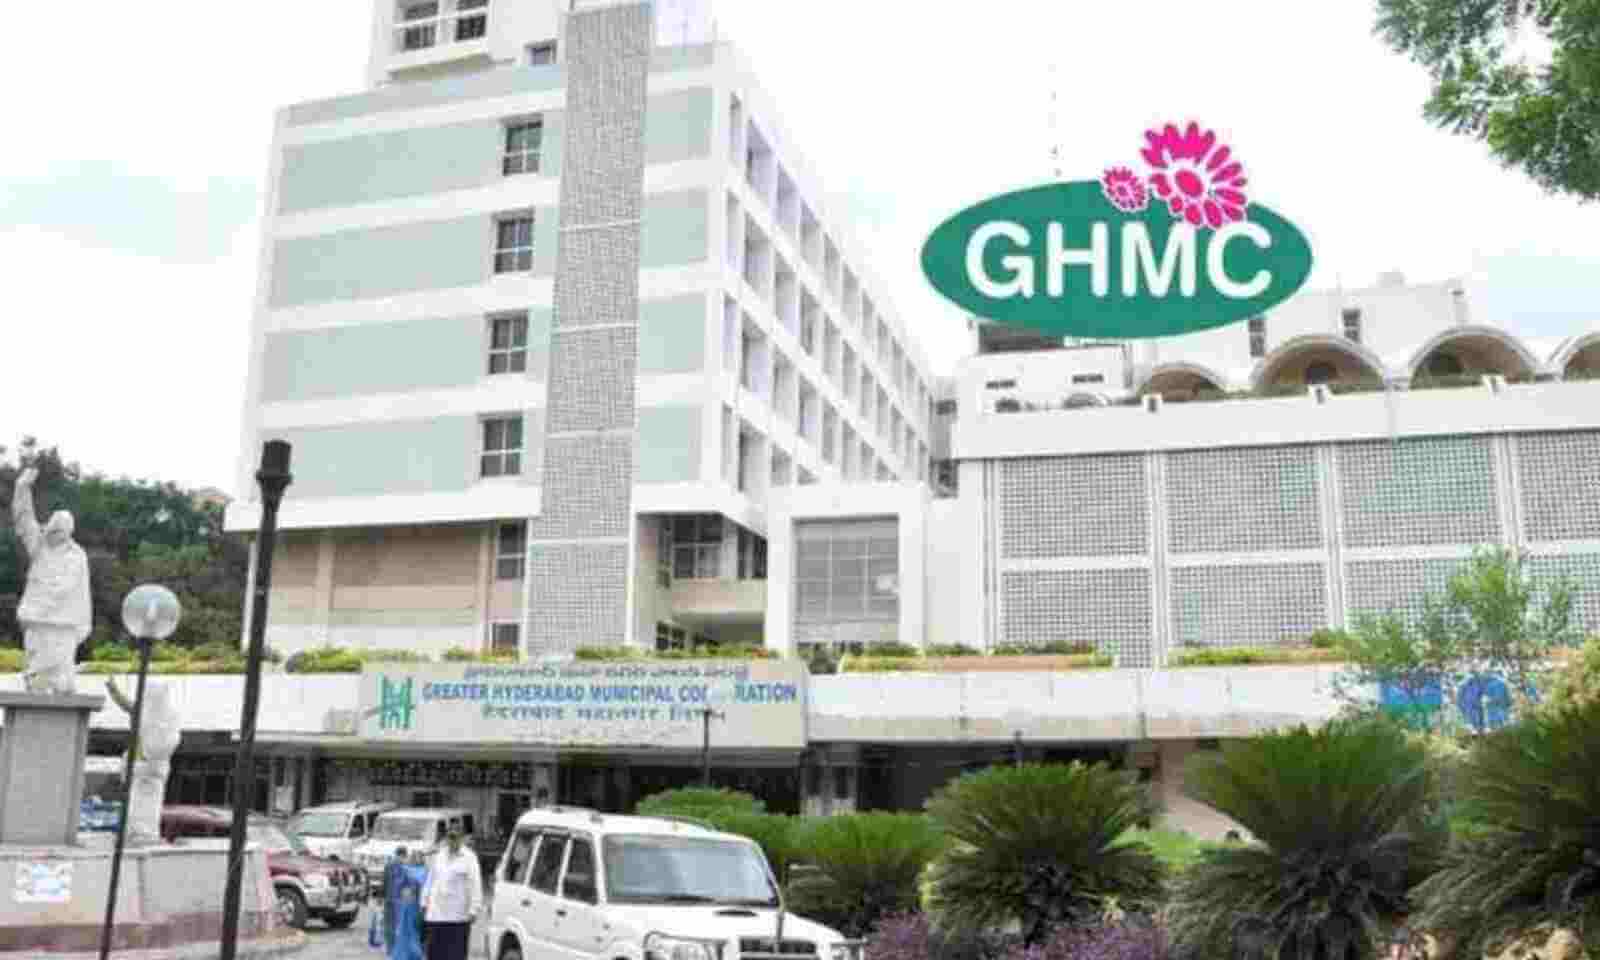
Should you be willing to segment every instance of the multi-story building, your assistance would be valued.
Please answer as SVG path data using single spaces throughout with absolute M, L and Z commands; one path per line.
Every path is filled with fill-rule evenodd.
M 1475 318 L 1460 283 L 1410 285 L 1391 274 L 1369 289 L 1308 292 L 1250 322 L 1154 343 L 1066 343 L 978 323 L 955 375 L 937 379 L 746 66 L 692 6 L 530 0 L 377 1 L 368 91 L 287 108 L 278 115 L 243 431 L 245 444 L 229 528 L 255 530 L 254 452 L 271 437 L 292 442 L 294 481 L 284 505 L 265 635 L 282 654 L 317 646 L 521 651 L 528 660 L 592 645 L 758 644 L 784 655 L 898 644 L 977 648 L 1078 645 L 1110 658 L 1104 670 L 1002 669 L 811 676 L 796 662 L 754 666 L 785 678 L 714 707 L 674 679 L 636 709 L 633 686 L 558 660 L 506 670 L 573 681 L 540 689 L 468 663 L 422 666 L 418 689 L 379 666 L 360 677 L 269 675 L 264 684 L 256 804 L 288 810 L 337 795 L 469 807 L 505 825 L 545 786 L 556 800 L 623 810 L 648 791 L 692 781 L 705 743 L 719 782 L 759 791 L 774 810 L 913 809 L 954 773 L 1000 759 L 1104 757 L 1144 769 L 1181 823 L 1216 834 L 1228 825 L 1180 796 L 1182 758 L 1212 741 L 1333 714 L 1333 664 L 1183 669 L 1189 648 L 1283 646 L 1366 611 L 1407 610 L 1485 543 L 1526 548 L 1537 571 L 1569 575 L 1580 588 L 1579 621 L 1600 630 L 1600 381 L 1600 328 L 1548 343 L 1521 337 L 1512 318 Z M 188 734 L 169 788 L 175 801 L 226 797 L 239 678 L 176 679 Z M 564 697 L 576 704 L 577 727 L 542 726 Z M 506 692 L 549 700 L 505 707 Z M 481 712 L 448 713 L 482 693 Z
M 229 529 L 251 531 L 259 521 L 251 472 L 262 440 L 292 443 L 294 480 L 282 510 L 267 638 L 283 654 L 321 645 L 562 653 L 578 645 L 759 644 L 766 604 L 766 502 L 774 489 L 798 485 L 919 484 L 928 478 L 932 400 L 927 362 L 755 78 L 695 3 L 568 3 L 555 0 L 377 0 L 367 92 L 287 107 L 278 114 L 243 427 L 244 450 Z

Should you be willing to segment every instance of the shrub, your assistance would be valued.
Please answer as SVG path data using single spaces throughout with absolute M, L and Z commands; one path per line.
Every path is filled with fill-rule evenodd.
M 1091 642 L 1051 641 L 1038 644 L 1002 644 L 993 648 L 994 655 L 1001 656 L 1062 656 L 1095 654 L 1095 647 Z
M 1600 917 L 1600 778 L 1600 703 L 1591 703 L 1535 715 L 1478 740 L 1460 765 L 1457 786 L 1460 829 L 1446 853 L 1440 871 L 1420 884 L 1413 894 L 1420 910 L 1413 922 L 1425 929 L 1442 930 L 1459 938 L 1458 956 L 1477 956 L 1502 939 L 1544 923 L 1592 927 Z
M 1307 639 L 1307 643 L 1311 648 L 1326 650 L 1344 650 L 1348 645 L 1348 633 L 1343 630 L 1331 628 L 1319 628 L 1311 633 Z
M 817 818 L 804 822 L 793 835 L 794 857 L 816 870 L 792 881 L 788 894 L 795 910 L 854 937 L 864 935 L 883 915 L 913 909 L 919 901 L 919 881 L 925 868 L 943 848 L 943 838 L 928 818 L 920 814 L 871 812 Z
M 941 919 L 969 929 L 1019 920 L 1027 944 L 1038 944 L 1057 923 L 1084 923 L 1100 916 L 1108 897 L 1132 906 L 1144 906 L 1159 893 L 1164 869 L 1146 845 L 1125 840 L 1124 835 L 1152 814 L 1151 798 L 1132 775 L 1100 765 L 1070 764 L 987 768 L 961 777 L 937 792 L 928 805 L 929 816 L 952 843 L 933 866 L 930 903 Z
M 866 954 L 873 960 L 999 960 L 1013 938 L 991 932 L 937 928 L 924 913 L 895 913 L 880 918 L 867 936 Z
M 869 657 L 847 656 L 838 663 L 838 671 L 844 673 L 878 673 L 911 672 L 927 669 L 921 658 L 892 657 Z
M 918 658 L 922 656 L 921 650 L 913 645 L 897 642 L 884 642 L 886 643 L 869 644 L 863 651 L 863 655 L 871 657 L 894 658 Z
M 330 647 L 313 650 L 304 650 L 290 657 L 285 665 L 286 672 L 314 673 L 347 672 L 359 672 L 364 663 L 431 663 L 429 656 L 414 651 L 394 649 L 366 650 Z
M 1345 659 L 1343 651 L 1337 648 L 1331 649 L 1311 647 L 1218 647 L 1214 648 L 1192 648 L 1176 651 L 1170 659 L 1170 665 L 1176 667 L 1311 663 L 1336 663 Z
M 661 651 L 654 654 L 655 658 L 665 660 L 697 660 L 704 659 L 727 660 L 777 659 L 777 652 L 763 647 L 734 647 L 706 646 L 683 650 L 673 650 Z
M 1543 708 L 1550 713 L 1558 713 L 1572 707 L 1600 701 L 1600 635 L 1588 637 L 1575 655 L 1570 657 L 1550 679 L 1549 691 L 1543 702 Z
M 26 655 L 23 650 L 8 648 L 0 649 L 0 673 L 19 673 L 24 669 L 26 661 Z
M 1122 920 L 1089 927 L 1062 927 L 1038 946 L 1030 949 L 1015 945 L 1004 954 L 1004 960 L 1165 960 L 1170 953 L 1165 933 L 1153 923 L 1135 920 Z
M 934 645 L 928 647 L 925 652 L 926 656 L 933 657 L 971 657 L 980 656 L 981 652 L 975 648 L 960 644 Z
M 706 818 L 719 830 L 747 837 L 759 845 L 777 877 L 784 878 L 789 867 L 797 858 L 797 838 L 801 821 L 797 818 L 782 814 L 756 813 L 722 810 Z
M 601 662 L 635 660 L 647 658 L 648 654 L 643 650 L 627 647 L 610 647 L 591 646 L 587 647 L 578 647 L 574 652 L 575 659 L 579 661 Z
M 1373 955 L 1378 937 L 1406 911 L 1408 883 L 1431 867 L 1438 843 L 1423 824 L 1432 787 L 1425 751 L 1394 724 L 1365 718 L 1334 722 L 1316 732 L 1303 727 L 1227 743 L 1219 755 L 1193 757 L 1186 772 L 1187 792 L 1246 827 L 1257 843 L 1209 848 L 1178 878 L 1169 908 L 1170 932 L 1181 956 L 1304 957 L 1313 960 L 1352 960 Z
M 710 819 L 715 815 L 727 813 L 752 814 L 764 813 L 764 803 L 751 794 L 724 788 L 698 787 L 685 787 L 656 793 L 642 799 L 635 808 L 639 816 L 655 816 L 672 815 Z

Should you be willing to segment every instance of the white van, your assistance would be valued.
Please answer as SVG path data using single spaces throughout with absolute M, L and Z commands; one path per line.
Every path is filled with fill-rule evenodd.
M 837 932 L 784 911 L 780 888 L 759 846 L 749 839 L 672 818 L 616 816 L 568 808 L 540 808 L 522 815 L 495 872 L 483 945 L 489 960 L 534 960 L 554 956 L 590 960 L 863 960 L 861 941 L 847 940 Z
M 354 863 L 356 849 L 366 842 L 381 814 L 396 807 L 393 803 L 340 802 L 320 805 L 302 810 L 289 821 L 287 831 L 296 836 L 317 856 Z
M 406 847 L 409 853 L 420 852 L 429 857 L 441 846 L 451 828 L 459 828 L 470 843 L 475 827 L 473 814 L 461 808 L 403 808 L 386 811 L 378 815 L 368 840 L 356 849 L 355 862 L 366 870 L 376 888 L 381 890 L 384 868 L 400 846 Z

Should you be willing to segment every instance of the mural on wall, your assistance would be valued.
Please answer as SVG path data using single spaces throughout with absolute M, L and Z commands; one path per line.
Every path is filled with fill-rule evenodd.
M 1467 677 L 1454 688 L 1452 699 L 1461 722 L 1474 732 L 1485 732 L 1505 726 L 1512 718 L 1512 700 L 1509 686 L 1503 677 L 1492 673 L 1479 673 Z M 1383 710 L 1416 729 L 1433 729 L 1439 726 L 1440 713 L 1446 709 L 1440 681 L 1432 681 L 1414 695 L 1394 684 L 1386 683 L 1380 685 L 1380 703 Z

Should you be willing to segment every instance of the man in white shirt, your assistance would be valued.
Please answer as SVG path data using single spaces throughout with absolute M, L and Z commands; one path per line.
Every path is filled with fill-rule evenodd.
M 446 845 L 433 857 L 422 893 L 422 908 L 427 931 L 427 960 L 467 960 L 471 925 L 481 910 L 483 902 L 483 888 L 478 857 L 465 845 L 462 831 L 457 826 L 448 832 Z

